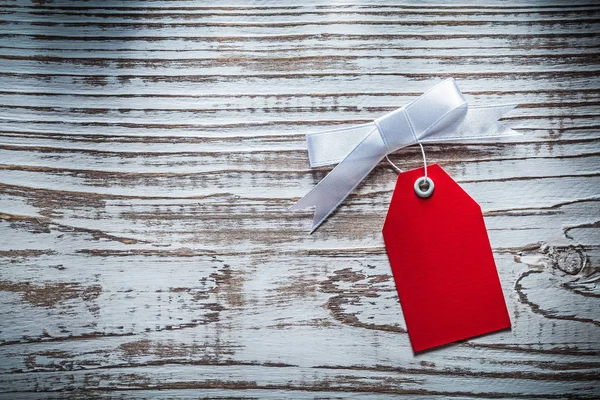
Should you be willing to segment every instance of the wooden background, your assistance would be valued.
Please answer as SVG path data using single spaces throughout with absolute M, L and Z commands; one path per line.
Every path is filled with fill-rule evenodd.
M 404 394 L 412 398 L 502 398 L 587 399 L 600 397 L 600 78 L 600 6 L 572 1 L 511 3 L 465 0 L 451 6 L 444 2 L 278 2 L 88 1 L 0 0 L 0 398 L 43 397 L 335 398 L 384 399 Z M 524 136 L 500 143 L 428 145 L 425 149 L 481 204 L 514 328 L 418 355 L 412 354 L 380 232 L 397 174 L 383 163 L 317 232 L 310 236 L 311 212 L 287 213 L 286 209 L 312 188 L 330 169 L 309 170 L 304 133 L 367 121 L 406 103 L 443 78 L 454 76 L 472 103 L 519 102 L 504 122 Z M 420 166 L 419 148 L 408 147 L 391 158 L 405 169 Z

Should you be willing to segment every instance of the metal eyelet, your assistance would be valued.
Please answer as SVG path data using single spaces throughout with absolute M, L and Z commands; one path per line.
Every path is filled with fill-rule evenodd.
M 426 198 L 430 197 L 434 190 L 434 182 L 428 177 L 420 177 L 415 181 L 414 186 L 414 190 L 417 196 L 422 198 Z

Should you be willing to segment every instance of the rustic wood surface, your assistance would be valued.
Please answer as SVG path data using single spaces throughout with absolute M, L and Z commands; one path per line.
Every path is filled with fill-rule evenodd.
M 511 3 L 466 0 L 450 6 L 447 2 L 280 2 L 88 1 L 0 0 L 0 398 L 79 397 L 266 398 L 448 398 L 600 398 L 600 34 L 600 6 L 576 1 Z M 411 352 L 380 230 L 397 174 L 384 162 L 318 231 L 310 236 L 311 212 L 289 213 L 285 210 L 319 181 L 330 169 L 309 170 L 304 133 L 370 120 L 398 107 L 449 75 L 455 77 L 472 103 L 519 102 L 504 122 L 524 135 L 509 141 L 425 146 L 430 160 L 441 164 L 482 206 L 513 325 L 512 329 L 415 355 Z M 420 166 L 419 149 L 412 146 L 391 157 L 404 169 Z

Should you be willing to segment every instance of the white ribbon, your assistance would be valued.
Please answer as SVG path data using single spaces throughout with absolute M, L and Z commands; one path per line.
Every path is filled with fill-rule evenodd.
M 467 140 L 494 137 L 514 136 L 519 134 L 496 121 L 517 105 L 469 106 L 453 78 L 450 78 L 438 84 L 409 104 L 368 123 L 346 128 L 326 131 L 307 135 L 307 143 L 311 168 L 337 163 L 340 163 L 307 194 L 289 209 L 298 210 L 316 205 L 311 233 L 326 219 L 386 155 L 407 146 L 419 143 Z

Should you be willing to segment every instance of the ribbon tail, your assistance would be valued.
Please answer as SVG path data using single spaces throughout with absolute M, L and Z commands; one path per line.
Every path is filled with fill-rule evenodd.
M 376 126 L 358 145 L 355 149 L 307 194 L 291 207 L 291 211 L 304 209 L 312 206 L 316 207 L 314 215 L 311 233 L 315 231 L 318 227 L 360 183 L 375 167 L 387 153 L 387 148 Z
M 505 105 L 483 106 L 469 106 L 461 116 L 456 119 L 448 126 L 425 135 L 419 140 L 424 143 L 430 143 L 448 141 L 459 141 L 466 140 L 516 136 L 521 134 L 501 124 L 498 120 L 518 105 L 516 104 L 507 104 Z

